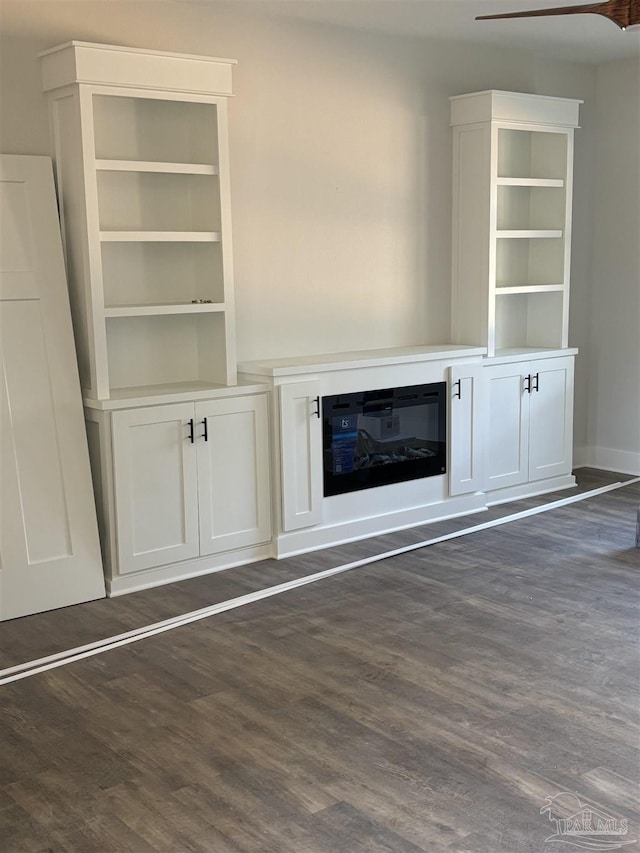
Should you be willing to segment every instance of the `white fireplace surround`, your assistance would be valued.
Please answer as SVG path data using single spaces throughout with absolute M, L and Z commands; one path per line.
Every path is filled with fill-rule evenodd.
M 449 517 L 480 511 L 486 507 L 485 496 L 478 492 L 452 497 L 449 487 L 449 473 L 330 497 L 322 495 L 321 418 L 316 416 L 317 399 L 329 395 L 447 381 L 450 367 L 460 364 L 481 364 L 485 349 L 445 344 L 441 346 L 420 346 L 370 351 L 338 353 L 298 358 L 243 363 L 238 366 L 244 380 L 269 382 L 272 389 L 272 411 L 274 510 L 274 540 L 276 556 L 283 557 Z M 297 414 L 286 392 L 296 388 L 302 405 Z M 298 520 L 289 518 L 288 508 L 297 504 Z M 447 429 L 449 454 L 457 452 L 451 442 L 450 424 Z M 292 417 L 297 423 L 290 430 Z M 306 424 L 310 431 L 304 434 Z

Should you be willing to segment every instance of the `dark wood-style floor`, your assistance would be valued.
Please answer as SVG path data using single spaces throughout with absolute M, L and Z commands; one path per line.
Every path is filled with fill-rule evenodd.
M 406 853 L 520 853 L 558 849 L 544 840 L 556 829 L 540 811 L 546 798 L 565 791 L 630 825 L 625 840 L 638 839 L 638 551 L 633 547 L 639 491 L 635 484 L 575 504 L 376 563 L 0 688 L 0 850 L 87 853 L 204 852 L 299 853 Z M 1 668 L 88 642 L 344 562 L 399 547 L 550 500 L 548 496 L 497 507 L 485 513 L 278 562 L 270 561 L 112 600 L 96 602 L 0 624 Z M 580 488 L 592 488 L 619 478 L 582 470 Z

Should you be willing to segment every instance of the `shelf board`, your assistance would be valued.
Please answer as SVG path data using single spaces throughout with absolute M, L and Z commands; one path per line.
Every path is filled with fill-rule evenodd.
M 226 398 L 248 394 L 267 393 L 271 387 L 268 382 L 240 379 L 236 385 L 222 385 L 198 380 L 152 385 L 111 389 L 109 399 L 84 398 L 84 404 L 87 408 L 107 411 L 130 408 L 138 406 L 164 404 L 178 402 L 191 402 L 199 400 Z
M 170 315 L 202 313 L 224 312 L 225 308 L 223 303 L 216 302 L 212 303 L 173 303 L 151 304 L 134 304 L 105 307 L 104 313 L 105 317 L 133 317 L 163 315 Z
M 109 398 L 113 401 L 120 401 L 149 398 L 164 397 L 171 395 L 180 395 L 185 394 L 190 395 L 211 393 L 227 386 L 196 380 L 179 382 L 118 388 L 111 388 Z
M 150 172 L 172 174 L 218 175 L 218 167 L 211 164 L 203 164 L 145 161 L 109 159 L 95 159 L 96 170 L 108 171 Z
M 497 185 L 503 186 L 524 187 L 528 187 L 532 188 L 539 187 L 547 187 L 560 188 L 564 187 L 565 183 L 564 179 L 540 178 L 501 177 L 497 177 Z
M 220 242 L 221 237 L 220 232 L 206 231 L 144 231 L 130 230 L 123 231 L 109 230 L 100 232 L 100 242 Z
M 538 293 L 561 292 L 565 290 L 565 285 L 561 284 L 552 284 L 548 285 L 542 284 L 531 284 L 527 285 L 498 285 L 495 289 L 495 294 L 500 295 L 523 294 Z
M 496 349 L 494 355 L 490 357 L 490 360 L 495 363 L 511 361 L 522 361 L 537 357 L 559 357 L 575 355 L 579 352 L 577 348 L 521 346 L 523 347 L 512 347 Z
M 496 237 L 499 239 L 555 239 L 564 237 L 562 229 L 520 229 L 506 230 L 496 230 Z

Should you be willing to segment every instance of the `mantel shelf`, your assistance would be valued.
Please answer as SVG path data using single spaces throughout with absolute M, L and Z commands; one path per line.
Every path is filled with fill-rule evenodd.
M 116 159 L 95 159 L 96 170 L 105 171 L 121 171 L 175 174 L 211 175 L 217 175 L 219 171 L 217 166 L 210 164 L 144 161 Z
M 147 316 L 160 315 L 193 314 L 201 313 L 224 312 L 226 306 L 222 303 L 173 303 L 151 304 L 134 304 L 105 307 L 104 313 L 106 318 Z
M 146 231 L 130 230 L 123 231 L 115 230 L 100 231 L 100 241 L 105 242 L 220 242 L 221 237 L 220 232 L 198 231 Z

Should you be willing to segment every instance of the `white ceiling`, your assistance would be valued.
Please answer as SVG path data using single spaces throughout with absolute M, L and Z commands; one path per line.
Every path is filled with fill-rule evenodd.
M 234 0 L 233 5 L 252 7 L 264 13 L 298 20 L 428 38 L 464 41 L 472 43 L 533 50 L 555 57 L 578 62 L 596 63 L 640 56 L 640 25 L 624 31 L 602 16 L 590 14 L 491 21 L 476 21 L 474 16 L 581 4 L 579 0 L 442 0 L 260 0 L 245 3 L 241 0 Z

